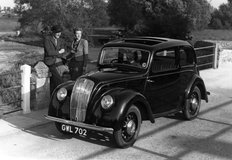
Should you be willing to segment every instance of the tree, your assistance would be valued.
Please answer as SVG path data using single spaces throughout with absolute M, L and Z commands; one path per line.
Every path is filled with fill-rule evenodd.
M 116 24 L 116 25 L 125 27 L 127 29 L 131 29 L 136 25 L 137 21 L 141 18 L 142 14 L 141 2 L 138 0 L 109 0 L 108 6 L 107 10 L 110 18 L 110 24 Z
M 210 27 L 214 29 L 231 29 L 232 27 L 232 0 L 228 0 L 228 3 L 227 4 L 223 4 L 219 6 L 219 9 L 215 9 L 213 13 L 212 14 L 212 18 L 210 23 L 209 26 Z
M 72 33 L 72 29 L 77 26 L 83 28 L 85 32 L 84 33 L 86 36 L 89 28 L 102 26 L 104 25 L 108 25 L 108 17 L 106 11 L 107 3 L 103 0 L 15 0 L 16 6 L 19 10 L 17 11 L 21 13 L 21 17 L 19 20 L 22 29 L 30 27 L 34 31 L 38 30 L 37 27 L 41 25 L 43 27 L 51 26 L 57 24 L 61 25 L 64 29 L 65 37 L 70 38 Z
M 185 38 L 192 30 L 197 29 L 201 29 L 205 28 L 208 24 L 210 20 L 210 6 L 207 0 L 146 0 L 109 0 L 108 12 L 110 17 L 111 24 L 119 25 L 131 30 L 132 34 L 155 36 L 161 36 L 177 38 Z
M 150 34 L 156 36 L 160 36 L 178 38 L 184 38 L 189 32 L 189 25 L 190 23 L 189 18 L 185 13 L 185 6 L 183 2 L 178 0 L 167 1 L 159 0 L 155 1 L 151 0 L 146 0 L 148 1 L 144 1 L 144 20 L 143 20 L 146 27 L 144 27 L 144 33 L 141 34 Z
M 210 23 L 211 17 L 211 12 L 212 8 L 208 1 L 206 0 L 183 0 L 183 1 L 186 5 L 186 13 L 190 18 L 191 22 L 192 30 L 201 30 L 207 28 L 208 24 Z

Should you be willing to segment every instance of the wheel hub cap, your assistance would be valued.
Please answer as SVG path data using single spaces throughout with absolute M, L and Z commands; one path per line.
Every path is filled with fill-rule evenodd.
M 135 125 L 134 121 L 130 120 L 127 124 L 126 127 L 126 131 L 129 135 L 133 135 L 135 132 Z
M 191 101 L 191 110 L 194 111 L 196 110 L 198 106 L 198 102 L 196 98 L 193 98 Z

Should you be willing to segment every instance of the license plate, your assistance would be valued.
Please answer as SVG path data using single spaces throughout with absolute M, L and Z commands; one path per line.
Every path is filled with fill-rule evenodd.
M 62 131 L 67 132 L 74 134 L 82 135 L 83 136 L 87 136 L 87 130 L 86 129 L 75 126 L 68 125 L 64 124 L 62 124 L 61 127 Z

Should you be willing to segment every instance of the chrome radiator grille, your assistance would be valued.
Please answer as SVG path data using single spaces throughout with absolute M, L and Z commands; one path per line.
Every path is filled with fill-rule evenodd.
M 94 86 L 94 82 L 90 80 L 83 78 L 81 78 L 77 80 L 73 88 L 71 97 L 70 106 L 70 119 L 73 120 L 80 122 L 86 121 L 85 120 L 87 107 L 89 102 L 89 100 L 92 90 Z

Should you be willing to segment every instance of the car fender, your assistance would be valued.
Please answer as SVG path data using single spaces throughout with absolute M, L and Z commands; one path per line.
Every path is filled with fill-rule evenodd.
M 68 81 L 66 82 L 62 84 L 61 84 L 55 88 L 51 96 L 48 110 L 48 114 L 49 116 L 53 116 L 57 117 L 58 115 L 58 110 L 60 109 L 61 105 L 64 102 L 59 102 L 56 97 L 56 95 L 59 89 L 61 88 L 65 88 L 69 91 L 67 92 L 72 92 L 72 88 L 73 88 L 75 82 L 73 81 Z
M 98 108 L 101 107 L 101 121 L 105 121 L 112 122 L 113 125 L 115 129 L 119 127 L 124 119 L 129 108 L 132 104 L 139 104 L 141 105 L 137 107 L 145 107 L 144 110 L 145 111 L 146 111 L 148 118 L 153 124 L 154 122 L 154 117 L 153 119 L 151 108 L 145 97 L 140 93 L 133 90 L 126 89 L 120 88 L 117 88 L 109 90 L 106 93 L 105 92 L 99 100 L 97 109 Z M 115 103 L 113 105 L 109 110 L 105 110 L 100 106 L 100 102 L 102 97 L 107 94 L 111 95 L 114 99 Z
M 189 99 L 189 97 L 190 93 L 194 86 L 198 86 L 199 90 L 200 88 L 201 94 L 201 99 L 204 99 L 207 103 L 208 101 L 208 97 L 206 88 L 203 80 L 200 76 L 196 75 L 194 75 L 191 80 L 188 86 L 185 91 L 185 99 Z

